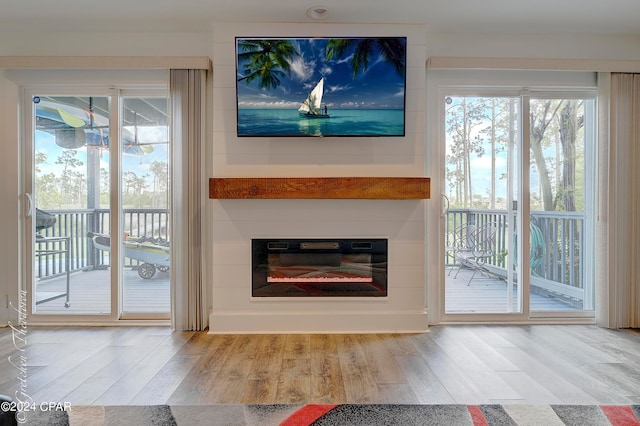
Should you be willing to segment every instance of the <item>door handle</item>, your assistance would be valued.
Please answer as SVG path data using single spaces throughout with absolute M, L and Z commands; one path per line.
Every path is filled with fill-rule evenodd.
M 31 217 L 35 216 L 35 204 L 32 193 L 25 193 L 25 195 L 27 199 L 27 206 L 26 217 Z
M 449 198 L 443 193 L 441 194 L 443 203 L 442 204 L 442 215 L 443 217 L 447 215 L 449 210 L 450 204 Z

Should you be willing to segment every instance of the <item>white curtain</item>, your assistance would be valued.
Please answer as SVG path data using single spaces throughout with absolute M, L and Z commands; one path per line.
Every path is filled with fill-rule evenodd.
M 598 260 L 602 267 L 597 275 L 599 279 L 606 280 L 606 284 L 601 287 L 604 291 L 599 296 L 602 302 L 598 322 L 601 325 L 614 328 L 640 328 L 640 74 L 611 73 L 610 87 L 609 120 L 609 144 L 607 152 L 601 151 L 601 161 L 608 161 L 608 173 L 606 185 L 600 186 L 601 200 L 605 208 L 600 218 L 604 228 L 600 227 L 598 233 L 605 237 L 600 240 L 605 248 Z
M 205 98 L 206 70 L 180 70 L 170 70 L 170 86 L 172 149 L 172 255 L 173 259 L 172 274 L 172 325 L 175 330 L 203 330 L 207 327 L 206 308 L 206 290 L 203 286 L 203 274 L 202 225 L 204 198 L 202 181 Z

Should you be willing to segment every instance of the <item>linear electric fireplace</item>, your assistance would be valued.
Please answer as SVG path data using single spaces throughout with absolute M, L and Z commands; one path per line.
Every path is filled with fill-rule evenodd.
M 387 296 L 387 239 L 276 239 L 252 239 L 252 297 L 323 297 L 330 296 L 382 297 Z

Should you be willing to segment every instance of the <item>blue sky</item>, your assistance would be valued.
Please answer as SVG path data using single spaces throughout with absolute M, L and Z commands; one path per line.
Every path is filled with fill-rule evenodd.
M 296 109 L 321 78 L 325 77 L 325 93 L 323 101 L 331 109 L 404 109 L 404 76 L 400 76 L 390 65 L 386 63 L 376 53 L 371 57 L 367 71 L 359 73 L 356 79 L 352 79 L 352 72 L 349 62 L 351 55 L 329 61 L 325 60 L 325 48 L 328 38 L 296 39 L 288 39 L 297 49 L 300 54 L 291 64 L 291 75 L 282 78 L 280 86 L 269 91 L 259 88 L 256 80 L 249 84 L 244 81 L 238 81 L 238 99 L 240 108 L 261 108 Z M 238 78 L 242 77 L 242 66 L 238 66 Z

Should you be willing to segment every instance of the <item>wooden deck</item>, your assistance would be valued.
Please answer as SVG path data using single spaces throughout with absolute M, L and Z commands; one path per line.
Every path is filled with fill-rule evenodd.
M 108 314 L 110 307 L 110 270 L 92 270 L 83 272 L 77 272 L 70 275 L 69 308 L 65 307 L 66 298 L 63 297 L 37 305 L 34 313 L 45 314 Z M 151 279 L 142 279 L 137 272 L 128 269 L 123 272 L 123 290 L 122 294 L 123 312 L 150 313 L 170 312 L 170 284 L 169 273 L 157 271 Z M 36 300 L 40 300 L 45 295 L 61 294 L 65 292 L 66 280 L 64 276 L 42 280 L 37 284 Z
M 446 274 L 445 313 L 508 313 L 508 291 L 506 281 L 478 273 L 470 282 L 472 271 L 462 269 L 455 279 L 456 270 L 451 271 L 451 274 Z M 547 295 L 531 292 L 530 301 L 532 311 L 576 311 L 575 307 L 551 295 Z M 515 284 L 511 297 L 513 309 L 517 309 L 517 287 Z
M 446 275 L 446 313 L 508 313 L 506 283 L 502 280 L 478 276 L 471 281 L 471 285 L 467 286 L 470 276 L 470 271 L 462 270 L 455 279 L 455 270 L 450 276 Z M 110 291 L 108 270 L 95 270 L 71 274 L 70 283 L 69 307 L 65 308 L 65 297 L 37 305 L 35 313 L 46 314 L 107 314 L 109 310 Z M 169 273 L 158 271 L 152 279 L 141 279 L 136 271 L 126 270 L 124 274 L 123 297 L 123 311 L 143 313 L 170 312 L 170 292 Z M 540 294 L 531 293 L 531 308 L 535 311 L 543 311 L 576 310 L 572 306 L 558 299 Z M 53 279 L 42 280 L 37 286 L 38 295 L 40 299 L 45 294 L 59 294 L 64 292 L 65 277 L 58 277 Z M 515 288 L 512 298 L 515 307 Z

